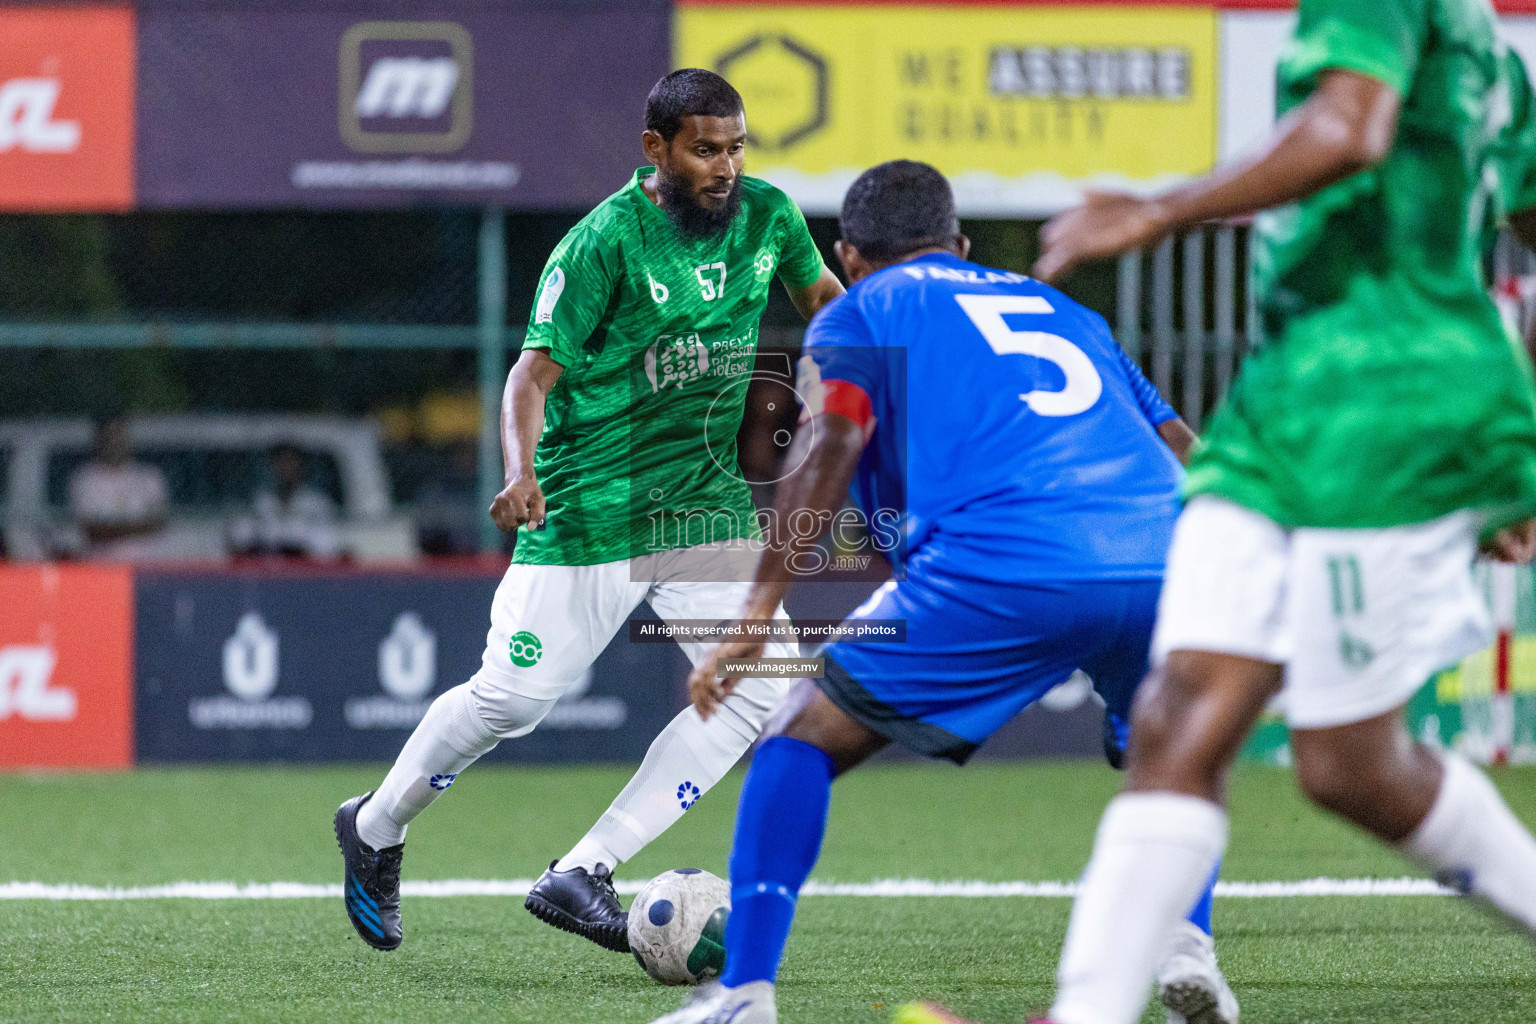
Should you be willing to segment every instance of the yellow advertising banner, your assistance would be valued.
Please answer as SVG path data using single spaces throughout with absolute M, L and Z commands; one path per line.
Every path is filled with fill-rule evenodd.
M 674 49 L 677 65 L 710 67 L 728 78 L 744 96 L 751 139 L 748 170 L 782 186 L 810 212 L 835 212 L 851 179 L 869 165 L 906 157 L 933 163 L 952 178 L 963 214 L 1044 215 L 1072 203 L 1084 185 L 1150 190 L 1210 169 L 1216 153 L 1217 12 L 1212 8 L 1129 6 L 806 4 L 682 4 L 677 10 Z

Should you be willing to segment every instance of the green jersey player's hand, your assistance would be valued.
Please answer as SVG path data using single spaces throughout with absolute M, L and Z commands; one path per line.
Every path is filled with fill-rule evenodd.
M 511 482 L 499 493 L 490 508 L 492 518 L 501 530 L 509 532 L 532 522 L 537 527 L 543 524 L 546 508 L 545 498 L 536 479 L 530 475 Z

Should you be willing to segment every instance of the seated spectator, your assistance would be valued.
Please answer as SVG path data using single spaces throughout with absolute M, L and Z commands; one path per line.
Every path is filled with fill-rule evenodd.
M 419 546 L 423 554 L 431 556 L 469 555 L 479 552 L 479 516 L 488 514 L 480 506 L 477 485 L 477 449 L 474 443 L 459 441 L 451 447 L 446 472 L 426 482 L 418 494 L 416 516 Z
M 334 504 L 328 496 L 306 482 L 303 452 L 295 445 L 283 443 L 273 447 L 271 454 L 272 487 L 258 492 L 253 501 L 253 514 L 235 522 L 231 528 L 231 549 L 239 555 L 274 555 L 296 558 L 332 558 L 338 555 Z
M 126 417 L 114 416 L 99 421 L 95 431 L 95 458 L 75 470 L 68 484 L 71 514 L 84 535 L 87 557 L 118 560 L 154 557 L 156 539 L 167 525 L 168 491 L 164 474 L 158 467 L 133 461 Z

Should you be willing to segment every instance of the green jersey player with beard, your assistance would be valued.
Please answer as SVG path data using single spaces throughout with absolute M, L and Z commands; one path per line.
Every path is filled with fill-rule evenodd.
M 544 429 L 534 456 L 534 475 L 548 508 L 542 528 L 521 535 L 513 557 L 516 563 L 578 565 L 635 557 L 651 551 L 755 535 L 755 518 L 748 488 L 734 468 L 747 379 L 753 366 L 759 322 L 776 275 L 792 293 L 806 296 L 825 278 L 828 288 L 836 286 L 809 236 L 802 214 L 783 192 L 761 180 L 742 177 L 712 193 L 720 209 L 694 205 L 686 192 L 658 206 L 678 184 L 646 166 L 570 232 L 549 259 L 524 347 L 547 372 L 561 371 L 544 404 Z M 532 487 L 506 495 L 508 514 L 533 499 Z
M 406 825 L 499 740 L 531 733 L 560 697 L 584 679 L 598 655 L 642 600 L 664 619 L 730 620 L 743 603 L 758 553 L 742 540 L 759 537 L 752 499 L 735 452 L 763 313 L 775 277 L 806 319 L 844 291 L 814 246 L 802 214 L 782 191 L 742 173 L 747 132 L 741 96 L 723 79 L 706 70 L 686 69 L 663 77 L 648 97 L 642 145 L 650 164 L 570 231 L 548 259 L 521 354 L 508 379 L 502 418 L 507 483 L 490 510 L 500 528 L 521 531 L 513 559 L 493 601 L 487 646 L 475 677 L 436 699 L 377 792 L 343 803 L 334 823 L 345 860 L 345 909 L 362 939 L 380 949 L 400 944 L 399 877 Z M 690 706 L 656 738 L 638 772 L 593 829 L 531 889 L 526 906 L 541 920 L 627 954 L 627 922 L 612 885 L 612 871 L 674 822 L 744 754 L 793 680 L 746 680 L 724 713 L 704 721 Z M 793 645 L 775 644 L 769 656 L 795 657 Z M 683 644 L 695 662 L 706 653 L 703 644 Z

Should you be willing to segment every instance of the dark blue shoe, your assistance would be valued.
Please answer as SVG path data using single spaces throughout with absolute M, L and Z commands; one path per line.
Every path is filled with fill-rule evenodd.
M 346 912 L 360 937 L 376 949 L 391 951 L 401 944 L 403 937 L 399 901 L 403 844 L 376 851 L 361 840 L 356 829 L 356 816 L 362 805 L 373 795 L 371 791 L 347 801 L 338 808 L 334 818 L 334 829 L 344 862 L 343 886 Z

